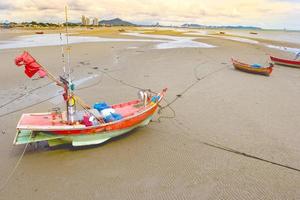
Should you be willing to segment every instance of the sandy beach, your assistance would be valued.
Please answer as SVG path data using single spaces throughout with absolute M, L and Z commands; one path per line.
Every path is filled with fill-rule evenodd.
M 137 89 L 131 86 L 159 91 L 167 86 L 166 102 L 176 101 L 161 111 L 148 126 L 137 129 L 124 136 L 109 141 L 103 144 L 85 148 L 75 148 L 65 147 L 52 149 L 43 144 L 36 147 L 29 145 L 16 171 L 0 193 L 0 200 L 20 199 L 168 199 L 300 199 L 300 157 L 300 103 L 300 69 L 285 67 L 276 65 L 270 77 L 251 74 L 238 71 L 233 68 L 230 59 L 235 58 L 244 62 L 266 65 L 270 62 L 269 55 L 288 58 L 294 58 L 293 49 L 300 49 L 300 44 L 289 42 L 246 37 L 253 42 L 233 40 L 217 35 L 187 35 L 177 31 L 148 31 L 145 36 L 120 33 L 117 28 L 111 31 L 73 31 L 74 36 L 124 39 L 124 41 L 92 42 L 71 43 L 71 56 L 72 76 L 78 81 L 77 94 L 90 104 L 101 101 L 105 101 L 111 104 L 123 102 L 137 97 Z M 15 66 L 14 58 L 25 50 L 29 51 L 41 64 L 57 75 L 62 73 L 61 47 L 57 45 L 17 48 L 0 48 L 1 71 L 0 76 L 0 186 L 6 183 L 7 178 L 15 166 L 24 149 L 23 145 L 13 146 L 16 125 L 22 113 L 50 111 L 54 107 L 65 105 L 56 97 L 58 90 L 48 79 L 29 79 L 23 74 L 23 70 Z M 29 35 L 35 32 L 6 31 L 0 33 L 0 41 L 13 40 L 20 35 Z M 231 149 L 266 160 L 256 159 L 230 151 Z M 286 51 L 281 48 L 271 48 L 267 45 L 293 48 Z M 137 29 L 129 28 L 126 33 L 139 33 Z M 183 47 L 187 44 L 200 46 Z M 57 33 L 57 31 L 50 31 L 45 34 Z M 19 99 L 10 103 L 15 98 Z

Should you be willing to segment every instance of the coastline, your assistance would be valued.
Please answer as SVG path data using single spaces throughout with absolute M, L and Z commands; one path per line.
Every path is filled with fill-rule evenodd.
M 155 45 L 160 42 L 98 42 L 71 44 L 71 65 L 74 70 L 72 76 L 77 79 L 89 76 L 97 75 L 97 77 L 80 85 L 83 89 L 76 91 L 90 104 L 103 100 L 112 104 L 126 101 L 136 97 L 136 90 L 106 76 L 103 71 L 119 80 L 136 86 L 158 90 L 165 87 L 169 88 L 166 99 L 171 102 L 177 95 L 186 91 L 172 106 L 176 115 L 169 109 L 165 109 L 160 115 L 170 118 L 163 118 L 158 122 L 158 113 L 150 125 L 136 130 L 125 136 L 94 147 L 73 150 L 68 148 L 50 149 L 42 144 L 37 150 L 30 146 L 15 174 L 0 195 L 0 199 L 41 199 L 50 199 L 62 197 L 66 199 L 173 199 L 177 198 L 194 199 L 259 199 L 295 199 L 299 197 L 300 176 L 298 172 L 210 147 L 202 143 L 215 143 L 270 160 L 298 168 L 300 168 L 299 132 L 300 128 L 299 80 L 299 69 L 275 66 L 273 74 L 269 77 L 258 76 L 234 70 L 230 62 L 231 56 L 245 62 L 264 64 L 269 62 L 268 54 L 289 57 L 294 54 L 260 45 L 206 36 L 199 36 L 198 41 L 216 46 L 213 48 L 182 48 L 156 49 Z M 46 66 L 55 74 L 60 75 L 61 68 L 61 46 L 42 46 L 27 48 L 0 50 L 1 67 L 4 73 L 0 73 L 1 105 L 23 94 L 27 95 L 19 101 L 2 108 L 3 113 L 28 101 L 38 104 L 2 117 L 0 127 L 3 132 L 0 137 L 0 183 L 2 184 L 14 165 L 24 147 L 12 145 L 16 125 L 21 113 L 47 111 L 56 106 L 64 106 L 48 101 L 42 102 L 45 97 L 41 93 L 29 92 L 37 87 L 50 91 L 45 85 L 50 81 L 46 79 L 31 80 L 23 75 L 23 70 L 14 65 L 13 59 L 24 50 L 28 50 L 41 64 Z M 141 39 L 141 37 L 121 35 L 117 27 L 111 33 L 94 30 L 79 35 L 119 38 Z M 262 43 L 299 48 L 296 44 L 255 39 Z M 0 40 L 5 40 L 25 33 L 17 33 L 0 34 Z M 196 80 L 218 69 L 222 70 L 198 82 Z M 171 34 L 153 30 L 150 34 L 167 35 Z M 172 31 L 172 36 L 181 37 L 182 33 Z M 137 31 L 131 29 L 125 31 Z

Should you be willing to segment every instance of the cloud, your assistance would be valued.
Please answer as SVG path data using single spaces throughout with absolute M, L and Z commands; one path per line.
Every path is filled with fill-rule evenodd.
M 209 25 L 226 25 L 231 24 L 256 25 L 263 24 L 268 28 L 279 28 L 284 26 L 288 26 L 300 28 L 300 24 L 295 22 L 300 18 L 300 5 L 299 0 L 209 0 L 211 1 L 203 0 L 145 0 L 112 0 L 108 1 L 98 0 L 52 0 L 50 4 L 49 1 L 33 0 L 14 0 L 0 3 L 0 20 L 7 19 L 13 21 L 29 21 L 34 20 L 39 21 L 62 22 L 64 18 L 64 5 L 68 4 L 69 8 L 69 16 L 72 21 L 80 21 L 81 14 L 91 17 L 106 18 L 119 17 L 139 23 L 146 22 L 155 22 L 159 21 L 163 24 L 168 24 L 197 23 Z M 288 16 L 293 16 L 289 20 Z

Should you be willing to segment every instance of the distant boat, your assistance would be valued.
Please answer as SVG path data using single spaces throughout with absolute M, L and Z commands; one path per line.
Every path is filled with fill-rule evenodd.
M 261 67 L 257 65 L 251 65 L 240 62 L 236 60 L 232 59 L 233 66 L 238 70 L 250 73 L 264 75 L 269 76 L 272 72 L 273 68 L 273 64 L 269 64 L 271 65 L 268 67 Z
M 250 34 L 257 35 L 259 33 L 255 32 L 250 32 Z
M 291 60 L 279 58 L 271 56 L 270 57 L 270 58 L 275 64 L 287 66 L 289 67 L 300 68 L 300 61 L 295 60 Z
M 42 31 L 39 31 L 35 32 L 35 34 L 44 34 L 44 32 Z

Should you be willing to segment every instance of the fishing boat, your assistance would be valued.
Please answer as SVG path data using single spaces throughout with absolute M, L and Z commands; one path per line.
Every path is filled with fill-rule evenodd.
M 98 102 L 91 106 L 85 103 L 79 96 L 75 94 L 75 86 L 71 79 L 70 56 L 70 47 L 68 43 L 68 29 L 67 6 L 66 8 L 66 33 L 67 41 L 66 48 L 68 52 L 67 57 L 67 70 L 65 64 L 63 69 L 63 75 L 58 78 L 49 72 L 49 70 L 38 63 L 36 59 L 31 56 L 29 52 L 25 52 L 15 58 L 15 64 L 20 67 L 24 66 L 26 75 L 31 78 L 37 74 L 42 78 L 47 77 L 59 86 L 63 88 L 63 97 L 66 107 L 64 112 L 59 108 L 55 108 L 51 112 L 33 113 L 26 113 L 22 115 L 16 127 L 17 132 L 13 143 L 17 145 L 41 142 L 43 141 L 48 142 L 49 146 L 55 146 L 63 144 L 72 144 L 72 146 L 80 146 L 100 144 L 110 139 L 127 133 L 139 127 L 145 126 L 150 122 L 166 92 L 167 88 L 158 93 L 149 91 L 139 91 L 138 98 L 128 102 L 110 105 L 105 102 Z M 62 45 L 62 55 L 64 65 L 64 50 Z
M 164 96 L 166 88 L 159 93 L 152 93 L 145 91 L 139 91 L 139 98 L 128 102 L 113 105 L 109 105 L 104 102 L 96 103 L 93 107 L 88 105 L 79 97 L 74 94 L 74 84 L 69 80 L 63 77 L 58 80 L 45 68 L 40 65 L 28 52 L 24 52 L 22 55 L 16 58 L 16 64 L 19 66 L 25 65 L 25 72 L 28 77 L 32 77 L 36 72 L 40 75 L 48 76 L 51 80 L 55 81 L 57 85 L 64 88 L 64 92 L 63 97 L 66 103 L 66 111 L 60 111 L 60 109 L 55 109 L 51 112 L 37 113 L 26 113 L 22 115 L 17 125 L 17 132 L 14 141 L 15 145 L 47 141 L 50 147 L 62 144 L 70 143 L 74 146 L 81 146 L 99 144 L 104 142 L 114 137 L 122 135 L 138 127 L 144 126 L 148 124 L 157 110 L 159 104 Z M 78 105 L 82 107 L 81 111 L 76 108 Z
M 44 34 L 44 32 L 42 31 L 39 31 L 35 32 L 35 34 Z
M 270 56 L 271 61 L 275 63 L 275 64 L 287 66 L 289 67 L 300 68 L 300 61 L 298 60 L 292 60 L 279 58 L 272 56 Z
M 273 64 L 270 63 L 270 66 L 266 67 L 263 67 L 259 65 L 255 64 L 252 65 L 243 63 L 238 61 L 234 59 L 232 59 L 233 67 L 234 65 L 235 69 L 246 72 L 255 74 L 259 74 L 269 76 L 272 72 L 273 68 Z

